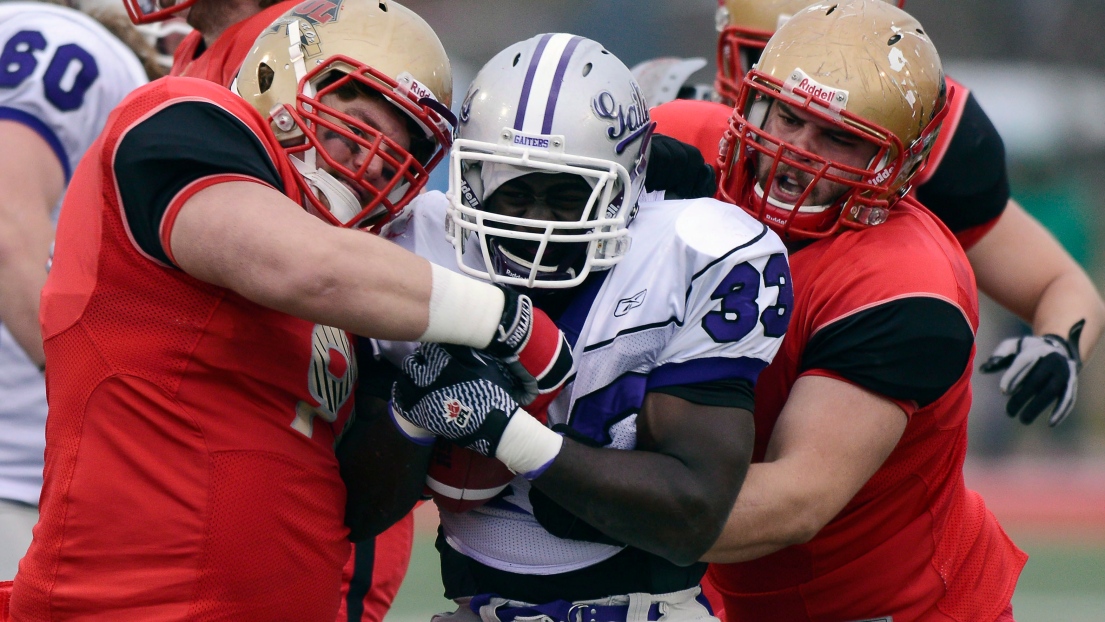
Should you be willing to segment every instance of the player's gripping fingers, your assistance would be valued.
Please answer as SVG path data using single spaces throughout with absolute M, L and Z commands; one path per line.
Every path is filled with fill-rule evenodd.
M 519 381 L 520 389 L 516 396 L 521 404 L 528 405 L 539 395 L 557 391 L 565 384 L 572 374 L 574 362 L 571 350 L 564 335 L 545 313 L 534 307 L 530 298 L 504 287 L 505 302 L 503 314 L 498 333 L 486 350 L 490 354 L 502 360 Z
M 466 347 L 425 344 L 403 362 L 401 374 L 392 388 L 392 410 L 411 425 L 475 450 L 485 455 L 493 456 L 509 419 L 520 408 L 511 395 L 514 385 L 513 380 L 501 364 Z

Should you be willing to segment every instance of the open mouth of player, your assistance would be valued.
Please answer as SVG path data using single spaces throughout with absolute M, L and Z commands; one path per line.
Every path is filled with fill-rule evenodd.
M 808 188 L 808 182 L 803 182 L 794 172 L 787 172 L 777 173 L 774 178 L 771 190 L 768 196 L 781 202 L 793 205 L 796 204 Z

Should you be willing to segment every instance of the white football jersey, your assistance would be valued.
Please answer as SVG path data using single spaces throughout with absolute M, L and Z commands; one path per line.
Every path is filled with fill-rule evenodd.
M 0 2 L 0 120 L 20 122 L 33 130 L 51 146 L 69 179 L 80 159 L 99 134 L 111 110 L 132 90 L 148 80 L 137 57 L 95 20 L 76 10 L 34 2 Z M 18 346 L 5 326 L 0 325 L 0 497 L 37 505 L 42 481 L 45 418 L 47 410 L 43 376 Z
M 636 416 L 648 391 L 662 387 L 734 379 L 754 380 L 778 351 L 789 315 L 792 292 L 784 244 L 771 230 L 738 208 L 710 199 L 663 201 L 657 194 L 643 196 L 638 214 L 630 226 L 631 248 L 619 264 L 585 282 L 557 323 L 572 342 L 578 372 L 549 409 L 549 425 L 565 423 L 604 446 L 632 450 L 636 445 Z M 440 513 L 447 544 L 464 554 L 494 568 L 522 574 L 557 574 L 590 566 L 615 555 L 622 547 L 559 538 L 548 533 L 534 518 L 528 496 L 529 482 L 518 476 L 499 497 L 474 510 L 462 514 Z M 413 216 L 395 224 L 394 241 L 434 262 L 455 269 L 455 256 L 444 235 L 445 196 L 429 192 L 414 203 Z M 467 247 L 464 260 L 482 261 L 475 245 Z M 405 350 L 384 345 L 388 358 L 396 361 Z

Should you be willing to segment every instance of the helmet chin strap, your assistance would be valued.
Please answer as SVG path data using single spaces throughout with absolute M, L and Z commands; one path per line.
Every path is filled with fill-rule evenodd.
M 347 224 L 360 213 L 362 207 L 358 198 L 351 190 L 326 171 L 318 167 L 318 153 L 313 147 L 303 153 L 303 158 L 290 157 L 292 164 L 307 181 L 309 186 L 318 198 L 325 200 L 332 215 L 343 224 Z M 288 25 L 289 47 L 289 55 L 295 74 L 297 84 L 303 83 L 303 95 L 308 98 L 313 97 L 315 93 L 312 84 L 303 80 L 307 73 L 303 51 L 300 28 L 298 20 L 292 20 Z
M 296 157 L 290 157 L 292 164 L 304 178 L 316 196 L 325 200 L 332 215 L 344 224 L 348 224 L 362 209 L 359 199 L 354 193 L 332 175 L 325 171 Z M 305 155 L 314 156 L 313 149 Z

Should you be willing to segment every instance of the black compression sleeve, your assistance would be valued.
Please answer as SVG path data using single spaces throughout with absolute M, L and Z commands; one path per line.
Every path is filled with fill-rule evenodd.
M 692 403 L 700 405 L 736 408 L 753 411 L 754 403 L 754 385 L 746 379 L 728 379 L 687 385 L 674 385 L 650 389 L 651 392 L 665 393 Z
M 895 399 L 916 401 L 922 407 L 936 401 L 961 377 L 968 364 L 974 337 L 970 325 L 959 309 L 944 300 L 928 297 L 910 297 L 891 301 L 856 313 L 823 327 L 810 339 L 805 349 L 800 371 L 819 369 L 830 371 L 873 392 Z
M 375 358 L 370 338 L 358 337 L 357 344 L 358 384 L 357 392 L 358 396 L 371 396 L 386 401 L 390 399 L 392 385 L 397 378 L 399 371 L 397 367 L 384 358 Z
M 932 177 L 917 188 L 917 196 L 921 203 L 931 211 L 954 233 L 987 223 L 1002 213 L 1010 197 L 1003 140 L 973 95 L 969 94 L 959 123 L 949 146 Z
M 283 188 L 278 171 L 260 140 L 243 122 L 219 106 L 206 102 L 188 101 L 170 105 L 131 129 L 119 144 L 113 165 L 128 226 L 137 244 L 145 253 L 165 263 L 171 263 L 161 243 L 159 232 L 162 219 L 172 199 L 191 182 L 216 174 L 239 174 L 255 178 L 275 188 Z

